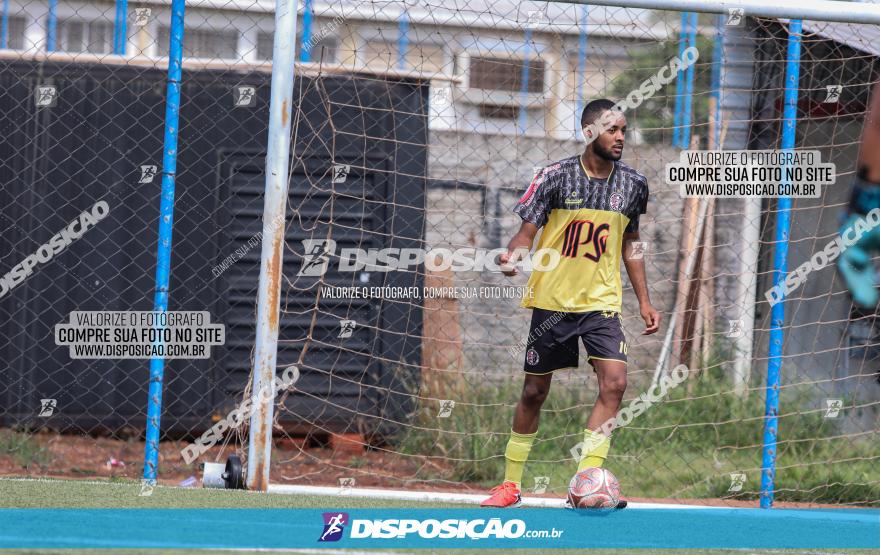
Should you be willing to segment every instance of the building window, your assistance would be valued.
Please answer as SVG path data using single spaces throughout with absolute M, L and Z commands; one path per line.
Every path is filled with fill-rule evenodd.
M 273 52 L 273 44 L 274 36 L 272 32 L 259 31 L 257 35 L 256 50 L 256 58 L 259 60 L 271 60 Z
M 516 106 L 493 105 L 487 104 L 481 104 L 479 107 L 479 114 L 480 118 L 498 119 L 514 120 L 518 119 L 520 107 Z
M 6 45 L 0 44 L 0 48 L 4 48 L 20 50 L 24 49 L 25 30 L 26 22 L 24 17 L 8 17 L 8 31 Z
M 239 35 L 238 30 L 221 31 L 210 29 L 185 28 L 184 33 L 183 56 L 213 59 L 237 59 L 237 46 Z M 157 44 L 157 52 L 159 56 L 167 56 L 169 48 L 170 30 L 169 26 L 160 26 L 158 31 Z
M 330 36 L 326 36 L 315 41 L 310 49 L 311 61 L 316 62 L 333 63 L 337 62 L 338 41 L 336 37 Z M 271 60 L 273 53 L 273 33 L 269 32 L 259 31 L 257 37 L 257 53 L 256 55 L 258 60 Z M 299 60 L 302 47 L 302 36 L 298 34 L 295 47 L 295 60 Z
M 58 44 L 58 50 L 66 52 L 86 52 L 96 54 L 104 54 L 112 52 L 113 27 L 111 23 L 104 21 L 89 21 L 69 19 L 58 20 L 57 30 Z
M 522 73 L 525 63 L 521 60 L 500 58 L 478 57 L 471 57 L 470 68 L 470 88 L 489 90 L 512 91 L 519 92 L 522 88 Z M 544 75 L 545 69 L 543 60 L 529 60 L 528 93 L 544 93 Z

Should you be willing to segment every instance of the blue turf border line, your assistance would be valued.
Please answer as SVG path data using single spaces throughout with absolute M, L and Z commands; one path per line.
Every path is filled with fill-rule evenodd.
M 450 509 L 115 509 L 0 509 L 0 548 L 185 548 L 535 548 L 691 548 L 880 549 L 880 510 L 846 509 L 749 509 L 602 511 L 551 509 L 511 510 Z M 526 531 L 551 530 L 561 532 L 556 538 L 468 538 L 466 532 L 450 538 L 422 538 L 415 531 L 400 537 L 394 534 L 394 521 L 407 520 L 464 521 L 458 529 L 466 530 L 468 525 L 479 534 L 492 519 L 496 528 L 517 529 L 519 520 Z M 318 541 L 327 528 L 328 517 L 344 512 L 342 531 L 335 541 Z M 389 537 L 351 537 L 357 528 L 363 535 L 370 527 Z

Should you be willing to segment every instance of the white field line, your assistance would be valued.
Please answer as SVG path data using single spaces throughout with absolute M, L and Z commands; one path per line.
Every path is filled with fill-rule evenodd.
M 439 502 L 470 504 L 478 504 L 486 498 L 486 494 L 471 494 L 423 491 L 407 491 L 372 488 L 352 488 L 344 489 L 339 487 L 288 485 L 277 484 L 269 486 L 268 493 L 274 493 L 290 495 L 308 495 L 341 498 L 349 497 L 422 502 L 428 503 Z M 23 481 L 49 483 L 72 482 L 104 486 L 140 487 L 139 483 L 102 482 L 86 480 L 74 480 L 14 477 L 0 477 L 0 481 Z M 642 509 L 719 509 L 730 507 L 723 507 L 704 505 L 657 503 L 644 503 L 630 501 L 627 508 Z M 558 498 L 523 497 L 522 506 L 530 507 L 563 508 L 566 500 Z M 158 485 L 154 487 L 165 489 L 203 489 L 201 488 L 179 488 L 175 486 Z M 259 495 L 263 493 L 246 490 L 234 490 L 241 493 Z
M 474 504 L 478 504 L 486 498 L 486 494 L 473 494 L 438 492 L 422 491 L 407 491 L 371 488 L 348 488 L 317 486 L 283 485 L 269 485 L 269 493 L 300 495 L 327 496 L 343 499 L 348 497 L 423 502 L 440 502 Z M 644 509 L 684 509 L 725 508 L 712 506 L 662 503 L 643 503 L 630 501 L 627 508 Z M 559 498 L 523 497 L 522 506 L 530 507 L 563 508 L 566 500 Z

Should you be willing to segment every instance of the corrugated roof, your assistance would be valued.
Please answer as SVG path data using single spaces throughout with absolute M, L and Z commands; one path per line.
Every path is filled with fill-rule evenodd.
M 876 25 L 830 22 L 806 20 L 803 23 L 803 28 L 806 33 L 813 34 L 823 37 L 875 56 L 880 56 L 880 26 Z M 779 20 L 787 23 L 789 20 L 781 19 Z

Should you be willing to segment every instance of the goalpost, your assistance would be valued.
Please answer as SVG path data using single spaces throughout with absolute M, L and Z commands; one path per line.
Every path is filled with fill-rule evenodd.
M 760 493 L 761 506 L 770 507 L 776 491 L 787 491 L 786 499 L 810 501 L 810 492 L 817 492 L 816 499 L 827 500 L 829 491 L 840 486 L 840 503 L 877 503 L 877 482 L 834 484 L 830 473 L 827 483 L 800 490 L 795 477 L 812 472 L 825 473 L 825 469 L 811 467 L 852 461 L 869 462 L 877 458 L 865 442 L 871 429 L 852 429 L 850 424 L 825 418 L 836 405 L 825 406 L 809 389 L 817 384 L 835 385 L 839 378 L 824 379 L 804 374 L 801 384 L 783 380 L 784 365 L 796 365 L 798 359 L 810 354 L 784 350 L 786 331 L 793 326 L 791 312 L 809 303 L 809 298 L 796 297 L 774 306 L 769 317 L 763 307 L 757 321 L 751 321 L 755 312 L 754 303 L 763 303 L 760 287 L 756 299 L 755 282 L 772 285 L 784 281 L 788 263 L 797 264 L 800 252 L 788 253 L 792 215 L 803 214 L 800 223 L 816 211 L 839 209 L 841 204 L 810 206 L 810 201 L 782 198 L 765 202 L 762 211 L 760 199 L 709 200 L 700 202 L 699 218 L 694 218 L 696 206 L 688 200 L 677 204 L 680 212 L 661 206 L 659 200 L 667 200 L 673 192 L 662 182 L 662 169 L 655 166 L 674 160 L 675 150 L 661 144 L 668 139 L 669 127 L 640 125 L 640 117 L 649 118 L 651 112 L 634 110 L 629 124 L 645 136 L 631 147 L 636 159 L 625 156 L 625 160 L 637 168 L 646 163 L 651 166 L 652 202 L 649 206 L 649 224 L 643 227 L 643 237 L 649 237 L 647 257 L 654 303 L 663 311 L 668 328 L 664 339 L 634 340 L 631 347 L 630 388 L 624 406 L 644 388 L 652 372 L 644 363 L 660 359 L 656 369 L 662 373 L 668 359 L 698 366 L 690 368 L 689 382 L 658 406 L 648 409 L 631 427 L 618 433 L 640 437 L 625 439 L 621 454 L 616 458 L 613 450 L 609 466 L 622 465 L 632 471 L 640 464 L 650 466 L 658 445 L 636 445 L 642 440 L 669 441 L 674 445 L 694 440 L 691 434 L 714 434 L 721 443 L 706 441 L 712 450 L 704 454 L 705 460 L 685 462 L 686 471 L 674 470 L 672 479 L 664 479 L 662 466 L 656 469 L 655 482 L 665 482 L 667 497 L 711 497 L 732 499 Z M 509 309 L 449 297 L 437 300 L 410 300 L 421 305 L 423 321 L 419 330 L 423 360 L 417 364 L 419 384 L 396 380 L 394 394 L 409 399 L 408 410 L 386 419 L 381 413 L 369 417 L 402 430 L 390 438 L 378 437 L 371 449 L 402 461 L 410 474 L 403 477 L 389 476 L 388 482 L 433 484 L 440 489 L 457 481 L 492 478 L 503 451 L 499 438 L 504 438 L 512 406 L 516 400 L 516 387 L 508 387 L 508 382 L 519 383 L 520 354 L 502 362 L 490 354 L 478 357 L 474 350 L 499 350 L 524 338 L 525 315 Z M 709 88 L 700 82 L 694 91 L 694 78 L 681 73 L 678 80 L 687 80 L 687 101 L 692 102 L 707 94 L 713 95 L 721 119 L 713 119 L 711 124 L 720 136 L 727 134 L 729 142 L 704 142 L 708 121 L 696 121 L 678 124 L 695 134 L 693 141 L 686 140 L 681 144 L 699 148 L 716 148 L 749 149 L 763 141 L 764 147 L 785 150 L 805 147 L 806 141 L 797 138 L 797 122 L 804 115 L 797 103 L 804 81 L 801 59 L 803 30 L 801 20 L 812 19 L 823 22 L 880 23 L 880 6 L 826 1 L 764 3 L 756 1 L 750 2 L 654 1 L 600 0 L 589 5 L 622 8 L 616 12 L 607 9 L 604 14 L 614 14 L 618 21 L 605 21 L 613 38 L 603 37 L 599 40 L 602 45 L 612 44 L 616 24 L 622 30 L 628 26 L 621 20 L 631 17 L 630 28 L 645 24 L 644 13 L 632 14 L 627 8 L 657 11 L 656 21 L 668 34 L 659 39 L 646 29 L 641 37 L 627 36 L 639 44 L 630 46 L 633 50 L 675 39 L 675 26 L 660 10 L 707 13 L 741 18 L 745 24 L 740 27 L 719 22 L 714 30 L 704 25 L 700 30 L 700 39 L 715 32 L 718 43 L 726 50 L 714 59 L 702 57 L 696 71 L 712 70 L 724 74 L 710 81 Z M 289 118 L 285 108 L 291 105 L 293 75 L 286 71 L 292 67 L 292 46 L 275 32 L 274 57 L 283 69 L 274 71 L 266 188 L 266 198 L 258 309 L 258 330 L 252 391 L 256 391 L 273 377 L 277 341 L 285 342 L 285 337 L 278 337 L 278 319 L 288 315 L 305 313 L 278 303 L 283 282 L 281 256 L 292 256 L 295 265 L 308 256 L 308 252 L 284 251 L 282 230 L 272 229 L 271 220 L 284 214 L 286 197 L 286 182 L 279 184 L 278 176 L 287 174 L 286 160 L 289 154 L 289 141 L 277 139 L 279 133 L 289 134 Z M 495 184 L 493 177 L 506 172 L 488 166 L 486 182 L 475 184 L 466 171 L 449 167 L 447 180 L 437 179 L 429 169 L 427 199 L 440 204 L 425 206 L 427 223 L 424 236 L 419 238 L 427 251 L 441 244 L 453 247 L 478 246 L 503 247 L 511 229 L 511 219 L 503 214 L 511 208 L 516 195 L 529 181 L 529 175 Z M 545 67 L 532 62 L 534 52 L 541 63 L 552 64 L 553 52 L 543 44 L 540 35 L 558 33 L 557 40 L 565 41 L 564 33 L 581 34 L 579 64 L 572 63 L 579 92 L 585 81 L 589 90 L 583 95 L 614 97 L 623 93 L 613 87 L 614 77 L 595 87 L 584 70 L 586 55 L 585 37 L 594 33 L 592 20 L 579 21 L 580 11 L 556 4 L 547 9 L 559 8 L 555 15 L 570 12 L 569 19 L 552 19 L 542 30 L 540 20 L 548 14 L 531 12 L 516 23 L 524 29 L 523 50 L 513 52 L 518 47 L 510 46 L 511 58 L 526 61 L 510 65 L 512 73 L 520 72 L 517 83 L 522 93 L 511 91 L 508 99 L 494 107 L 494 115 L 516 113 L 521 123 L 529 114 L 532 70 L 547 73 Z M 490 113 L 488 92 L 481 102 L 473 98 L 486 84 L 486 77 L 474 73 L 481 70 L 491 71 L 493 62 L 478 58 L 482 54 L 472 50 L 464 56 L 453 54 L 455 66 L 470 62 L 467 85 L 459 83 L 438 94 L 439 87 L 431 87 L 430 110 L 432 137 L 428 146 L 431 161 L 444 167 L 443 156 L 457 155 L 456 163 L 465 164 L 481 143 L 463 135 L 455 136 L 464 144 L 443 144 L 457 132 L 487 129 L 485 122 L 466 121 L 476 104 L 486 114 Z M 575 466 L 570 457 L 564 456 L 576 440 L 579 422 L 584 421 L 595 391 L 584 394 L 570 389 L 591 389 L 585 370 L 581 368 L 555 387 L 550 394 L 566 398 L 558 403 L 548 403 L 549 423 L 542 424 L 538 435 L 554 448 L 537 448 L 548 459 L 536 461 L 543 469 L 562 465 Z M 732 95 L 751 100 L 751 105 L 724 104 L 726 89 L 743 83 L 743 72 L 756 83 L 761 79 L 754 75 L 767 68 L 744 68 L 763 53 L 769 57 L 763 62 L 784 64 L 784 78 L 780 80 L 784 95 L 781 113 L 769 117 L 781 127 L 780 140 L 754 136 L 755 114 L 748 111 L 760 101 L 749 97 L 771 92 L 733 90 Z M 268 486 L 270 463 L 282 466 L 287 462 L 270 460 L 273 429 L 273 402 L 262 404 L 251 421 L 248 449 L 248 487 L 264 490 Z M 508 164 L 537 166 L 576 152 L 583 147 L 570 135 L 549 145 L 523 134 L 510 136 L 509 141 L 519 156 L 525 156 L 528 161 L 509 159 Z M 413 284 L 454 285 L 471 284 L 490 289 L 504 283 L 496 276 L 483 271 L 464 274 L 428 270 L 422 265 L 406 269 L 413 275 Z M 431 23 L 424 13 L 414 15 L 401 8 L 396 12 L 401 22 L 396 54 L 401 67 L 406 66 L 408 41 L 420 24 L 439 23 L 439 17 Z M 487 223 L 477 237 L 462 241 L 457 226 L 473 224 L 461 210 L 481 187 L 483 196 L 483 217 Z M 343 428 L 322 425 L 319 419 L 308 423 L 313 430 L 324 431 L 338 439 L 346 432 L 356 432 L 366 443 L 370 437 L 360 425 L 362 415 L 350 410 L 352 424 Z M 300 370 L 356 387 L 364 395 L 372 387 L 353 378 L 336 376 L 333 367 L 311 366 L 300 357 Z M 357 456 L 354 465 L 334 459 L 327 467 L 355 479 L 339 481 L 342 487 L 351 487 L 359 476 L 369 477 L 373 470 L 360 470 Z M 296 16 L 291 2 L 279 1 L 276 10 L 276 29 L 296 29 Z M 347 320 L 344 303 L 332 311 L 324 312 L 319 286 L 315 291 L 315 306 L 304 311 L 318 317 L 330 317 Z M 846 399 L 842 407 L 876 412 L 879 397 L 875 393 L 868 399 Z M 314 342 L 320 348 L 332 346 L 344 356 L 354 352 L 327 337 L 316 339 L 310 332 L 304 343 Z M 761 49 L 779 48 L 780 33 L 787 33 L 787 56 L 779 62 Z M 848 101 L 865 97 L 868 82 L 840 82 L 851 92 Z M 536 490 L 549 491 L 562 487 L 557 474 L 549 478 L 536 476 Z M 638 317 L 634 315 L 631 300 L 627 298 L 625 309 L 627 328 L 633 338 L 639 327 Z M 746 253 L 740 265 L 744 284 L 723 272 L 732 267 L 728 259 Z M 660 99 L 652 106 L 667 112 L 675 97 L 670 86 L 659 92 Z M 839 460 L 821 458 L 828 455 L 827 446 L 845 444 L 852 454 Z M 718 329 L 722 314 L 748 314 L 749 323 L 731 319 L 731 330 Z M 355 322 L 355 329 L 370 334 L 372 342 L 385 331 L 372 324 Z M 774 242 L 776 246 L 772 270 L 757 256 Z M 823 32 L 821 23 L 814 22 L 808 37 L 817 41 L 835 35 Z M 732 411 L 727 414 L 692 413 L 689 406 L 705 410 L 713 405 Z M 734 299 L 717 293 L 719 288 L 732 284 L 741 291 Z M 484 330 L 495 326 L 509 326 L 510 335 L 502 338 Z M 845 187 L 851 169 L 838 166 L 838 187 Z M 737 245 L 737 224 L 750 242 L 759 240 L 761 245 Z M 446 188 L 450 198 L 443 204 L 439 195 L 430 195 L 431 186 Z M 343 224 L 335 231 L 330 207 L 327 239 L 336 231 L 345 233 L 347 226 Z M 794 406 L 778 399 L 786 390 L 799 399 Z M 353 8 L 349 17 L 358 17 L 371 8 L 368 3 Z M 435 221 L 442 218 L 454 219 L 447 225 L 431 229 L 431 211 Z M 755 413 L 755 398 L 767 395 L 763 413 Z M 309 17 L 329 18 L 336 13 L 325 5 L 327 13 L 307 12 Z M 719 298 L 740 302 L 742 306 L 714 306 Z M 869 373 L 865 370 L 839 380 L 857 379 L 861 384 Z M 786 479 L 781 485 L 773 480 L 779 468 L 786 469 Z M 842 296 L 839 285 L 834 289 L 825 282 L 826 295 Z M 822 60 L 811 59 L 808 67 L 820 73 Z M 816 76 L 807 74 L 807 86 L 820 88 Z M 698 44 L 696 27 L 692 37 L 683 37 L 681 43 Z M 817 426 L 821 428 L 812 431 L 790 430 L 793 426 Z M 403 358 L 382 363 L 412 365 L 411 359 Z M 840 356 L 849 356 L 849 347 L 840 343 Z M 610 59 L 592 63 L 613 65 L 621 58 Z M 721 231 L 729 242 L 718 241 L 719 231 L 716 226 L 725 226 Z M 660 234 L 673 234 L 680 233 L 680 237 L 653 239 Z M 283 403 L 278 407 L 282 413 L 296 410 Z M 754 433 L 760 423 L 764 429 L 763 440 Z M 470 333 L 466 325 L 482 326 L 481 330 Z M 356 273 L 353 278 L 342 285 L 357 286 Z M 491 466 L 492 472 L 482 473 L 479 465 Z M 835 319 L 834 323 L 845 330 L 844 319 Z M 339 254 L 328 251 L 331 265 Z M 745 350 L 747 359 L 738 358 L 737 351 Z M 768 228 L 775 228 L 775 239 L 768 236 Z M 656 493 L 659 488 L 646 486 L 645 491 Z M 749 407 L 753 412 L 737 409 L 738 404 Z M 748 46 L 754 47 L 753 58 L 749 59 Z M 507 392 L 509 397 L 494 395 L 500 390 Z M 285 427 L 276 420 L 276 433 Z M 812 459 L 809 454 L 821 452 L 820 458 Z M 583 106 L 583 98 L 576 98 L 577 107 Z M 515 304 L 514 300 L 499 300 L 499 303 Z M 666 455 L 661 464 L 673 464 Z M 769 346 L 757 344 L 769 338 Z M 836 48 L 854 48 L 850 43 Z M 479 360 L 484 366 L 470 367 Z M 422 39 L 430 35 L 429 31 L 420 34 Z M 563 88 L 558 82 L 548 87 Z M 572 110 L 565 117 L 578 116 Z M 560 118 L 550 110 L 550 118 Z M 823 145 L 833 150 L 836 144 Z M 508 108 L 519 104 L 518 111 Z M 551 427 L 563 423 L 563 429 Z M 749 39 L 762 45 L 748 44 Z M 430 180 L 443 181 L 439 186 Z M 753 340 L 757 351 L 752 354 Z M 566 134 L 574 127 L 568 124 Z M 307 396 L 317 395 L 301 390 Z
M 216 464 L 234 450 L 246 463 L 249 489 L 322 487 L 354 495 L 477 496 L 501 480 L 513 409 L 520 395 L 530 313 L 520 307 L 530 269 L 508 279 L 493 264 L 521 222 L 511 210 L 541 169 L 584 150 L 579 114 L 592 98 L 624 102 L 629 131 L 622 160 L 646 176 L 651 193 L 636 254 L 644 259 L 652 303 L 663 315 L 660 332 L 646 337 L 635 296 L 624 271 L 622 320 L 627 338 L 628 384 L 606 467 L 619 477 L 626 497 L 659 503 L 745 506 L 787 503 L 876 506 L 880 501 L 876 477 L 880 354 L 875 310 L 856 307 L 826 248 L 840 237 L 840 215 L 847 210 L 867 109 L 880 67 L 880 5 L 837 1 L 722 2 L 626 0 L 523 2 L 507 0 L 343 1 L 244 0 L 158 3 L 10 0 L 0 7 L 0 84 L 2 201 L 0 307 L 8 316 L 0 341 L 9 361 L 0 384 L 0 468 L 73 476 L 88 472 L 131 478 L 143 459 L 145 483 L 191 483 L 202 462 Z M 76 311 L 144 312 L 156 310 L 198 312 L 226 329 L 202 358 L 80 358 L 54 332 Z M 837 169 L 818 197 L 687 196 L 665 174 L 684 154 L 708 150 L 813 152 Z M 582 450 L 583 427 L 597 396 L 597 379 L 582 356 L 579 368 L 555 373 L 522 487 L 533 503 L 554 504 L 563 496 Z M 789 276 L 797 286 L 778 299 Z

